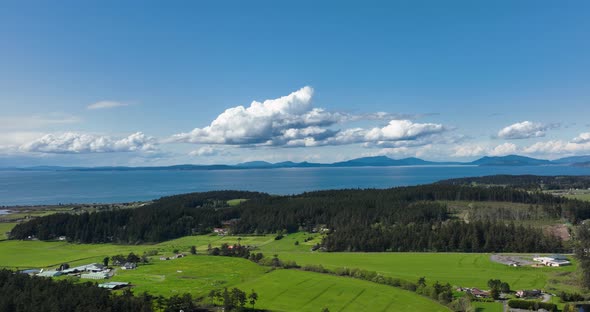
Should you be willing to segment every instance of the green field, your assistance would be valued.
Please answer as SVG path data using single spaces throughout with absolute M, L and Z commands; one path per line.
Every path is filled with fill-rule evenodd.
M 0 240 L 6 239 L 6 233 L 11 231 L 12 229 L 16 224 L 17 223 L 14 223 L 0 222 Z
M 475 307 L 475 312 L 503 312 L 503 305 L 502 303 L 494 302 L 472 302 L 474 309 Z
M 571 291 L 576 287 L 568 284 L 574 276 L 575 266 L 556 268 L 511 267 L 489 261 L 490 254 L 448 253 L 343 253 L 311 252 L 310 248 L 321 240 L 321 234 L 297 233 L 286 235 L 282 240 L 275 240 L 275 235 L 257 236 L 228 236 L 206 235 L 190 236 L 152 245 L 74 244 L 62 242 L 23 241 L 0 241 L 0 267 L 21 268 L 36 268 L 53 267 L 66 262 L 74 265 L 101 262 L 104 257 L 133 252 L 140 254 L 148 250 L 157 250 L 160 255 L 170 255 L 174 249 L 187 252 L 192 245 L 197 246 L 198 255 L 205 253 L 208 245 L 215 247 L 225 243 L 255 246 L 268 257 L 277 254 L 281 260 L 295 260 L 299 265 L 320 264 L 329 269 L 341 267 L 357 268 L 376 271 L 384 275 L 415 281 L 424 276 L 429 284 L 437 281 L 457 286 L 487 288 L 488 279 L 498 278 L 509 283 L 512 289 L 553 288 Z M 212 289 L 238 286 L 247 291 L 253 288 L 261 295 L 260 307 L 276 310 L 288 310 L 288 307 L 299 306 L 298 310 L 319 311 L 324 305 L 332 310 L 354 311 L 366 306 L 370 311 L 375 307 L 385 307 L 392 302 L 389 310 L 393 311 L 402 309 L 422 311 L 416 307 L 433 305 L 437 309 L 445 310 L 441 305 L 412 293 L 387 286 L 354 279 L 294 270 L 278 270 L 267 274 L 268 268 L 260 266 L 246 260 L 226 257 L 190 256 L 181 259 L 162 261 L 155 255 L 151 263 L 130 271 L 118 270 L 113 280 L 131 282 L 136 292 L 148 291 L 154 294 L 167 296 L 187 292 L 203 297 Z M 490 303 L 477 303 L 478 311 L 500 311 L 501 305 Z M 348 306 L 343 298 L 354 299 Z M 423 311 L 434 311 L 429 308 Z M 395 297 L 395 301 L 387 300 Z
M 359 280 L 316 273 L 292 270 L 277 270 L 266 274 L 255 280 L 238 285 L 238 287 L 245 290 L 253 289 L 261 295 L 256 307 L 268 309 L 275 311 L 319 311 L 325 307 L 332 311 L 450 311 L 445 307 L 435 302 L 411 292 L 392 287 Z
M 387 276 L 397 277 L 411 281 L 415 281 L 424 276 L 430 282 L 438 281 L 457 286 L 486 288 L 488 279 L 499 278 L 509 283 L 513 289 L 522 289 L 545 288 L 553 275 L 575 271 L 575 266 L 552 268 L 511 267 L 490 261 L 490 254 L 472 253 L 343 253 L 309 252 L 310 243 L 302 243 L 305 236 L 302 232 L 288 236 L 279 241 L 262 246 L 261 250 L 266 254 L 278 254 L 280 259 L 296 261 L 299 265 L 314 264 L 321 264 L 325 267 L 333 269 L 340 267 L 357 268 L 375 271 Z M 299 245 L 295 247 L 295 241 L 300 241 Z
M 116 276 L 112 280 L 132 283 L 135 293 L 146 291 L 155 295 L 171 296 L 177 294 L 189 293 L 202 297 L 207 296 L 210 290 L 226 287 L 232 287 L 238 284 L 261 276 L 270 269 L 240 258 L 205 256 L 190 256 L 173 260 L 161 261 L 155 256 L 150 264 L 138 266 L 136 270 L 117 270 Z

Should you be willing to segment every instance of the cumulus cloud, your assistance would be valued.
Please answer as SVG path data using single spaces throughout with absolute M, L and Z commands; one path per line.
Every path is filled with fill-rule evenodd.
M 488 154 L 491 156 L 503 156 L 517 153 L 518 149 L 518 148 L 515 144 L 511 143 L 503 143 L 489 150 Z
M 585 143 L 589 143 L 590 141 L 590 132 L 585 132 L 587 133 L 582 133 L 578 136 L 573 139 L 572 142 L 580 144 Z
M 106 136 L 68 132 L 61 134 L 47 134 L 35 140 L 20 146 L 20 150 L 26 152 L 54 153 L 59 154 L 99 153 L 120 152 L 154 151 L 158 142 L 152 137 L 147 136 L 141 132 L 134 133 L 126 137 L 118 139 Z
M 456 157 L 463 157 L 488 156 L 503 156 L 518 153 L 519 149 L 517 145 L 510 143 L 505 143 L 495 146 L 484 146 L 477 144 L 464 144 L 458 145 L 454 147 L 451 156 Z
M 200 148 L 189 153 L 190 156 L 199 157 L 200 157 L 221 156 L 219 155 L 225 156 L 232 155 L 227 150 L 223 149 L 216 148 L 213 146 L 204 146 Z
M 406 119 L 400 120 L 391 120 L 385 127 L 363 128 L 356 128 L 340 130 L 334 130 L 329 127 L 342 123 L 361 120 L 382 120 L 386 118 L 391 118 L 395 115 L 384 113 L 378 113 L 354 115 L 335 112 L 328 112 L 323 109 L 312 107 L 313 88 L 306 86 L 286 96 L 261 102 L 253 101 L 248 107 L 240 106 L 227 109 L 207 126 L 203 128 L 196 128 L 190 132 L 177 134 L 168 141 L 175 142 L 206 144 L 218 144 L 248 146 L 254 145 L 265 146 L 282 146 L 289 147 L 339 145 L 358 143 L 378 143 L 409 140 L 413 140 L 430 135 L 440 133 L 447 130 L 443 125 L 431 123 L 416 123 Z
M 100 101 L 95 103 L 94 103 L 87 106 L 87 109 L 91 110 L 104 109 L 119 107 L 124 106 L 129 106 L 127 105 L 129 104 L 115 101 Z
M 551 126 L 533 122 L 527 121 L 516 123 L 508 126 L 500 130 L 497 135 L 498 138 L 507 139 L 522 139 L 538 137 L 544 137 L 546 132 Z

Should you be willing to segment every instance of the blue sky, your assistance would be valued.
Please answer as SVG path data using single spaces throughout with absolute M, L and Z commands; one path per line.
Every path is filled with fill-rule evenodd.
M 385 155 L 397 158 L 413 156 L 434 160 L 470 160 L 486 155 L 519 154 L 545 158 L 590 154 L 590 4 L 586 1 L 420 1 L 364 2 L 194 1 L 159 2 L 141 1 L 92 1 L 78 2 L 16 1 L 0 3 L 0 166 L 55 165 L 156 165 L 186 163 L 234 163 L 252 160 L 329 162 L 364 156 Z

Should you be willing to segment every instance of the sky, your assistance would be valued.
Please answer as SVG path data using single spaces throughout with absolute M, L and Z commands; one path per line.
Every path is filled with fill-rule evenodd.
M 393 158 L 418 157 L 429 160 L 469 161 L 480 157 L 516 154 L 548 159 L 590 154 L 590 7 L 589 1 L 415 1 L 167 1 L 0 1 L 0 167 L 47 165 L 78 166 L 142 166 L 184 164 L 233 164 L 252 160 L 332 162 L 367 156 L 385 155 Z

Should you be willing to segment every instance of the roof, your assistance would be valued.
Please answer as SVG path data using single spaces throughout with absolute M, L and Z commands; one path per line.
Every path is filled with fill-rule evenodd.
M 91 273 L 81 274 L 80 278 L 97 279 L 103 279 L 108 278 L 109 275 L 107 273 L 99 272 L 95 272 Z
M 104 283 L 98 284 L 98 287 L 103 288 L 110 289 L 114 289 L 120 287 L 128 286 L 130 284 L 127 282 L 106 282 L 108 283 Z
M 45 277 L 49 277 L 58 276 L 62 274 L 61 272 L 57 271 L 50 270 L 48 271 L 40 272 L 37 276 Z

